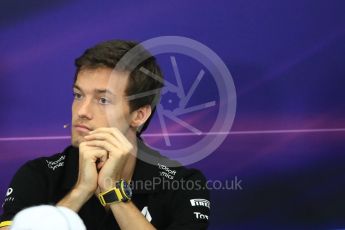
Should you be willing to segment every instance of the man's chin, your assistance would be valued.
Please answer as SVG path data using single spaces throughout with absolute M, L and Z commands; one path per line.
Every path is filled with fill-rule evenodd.
M 72 137 L 71 139 L 71 143 L 73 147 L 79 148 L 80 143 L 81 143 L 83 138 L 81 137 Z
M 71 144 L 73 147 L 79 148 L 79 144 L 81 143 L 74 141 L 72 141 Z

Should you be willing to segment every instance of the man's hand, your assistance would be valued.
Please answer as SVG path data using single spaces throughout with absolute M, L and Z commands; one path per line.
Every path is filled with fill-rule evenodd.
M 82 142 L 79 147 L 79 168 L 78 179 L 73 189 L 61 200 L 56 204 L 59 206 L 63 206 L 71 209 L 78 212 L 83 205 L 89 200 L 91 196 L 95 193 L 98 186 L 98 171 L 102 166 L 106 160 L 108 156 L 107 151 L 101 148 L 96 147 L 88 146 L 86 142 Z
M 89 145 L 87 141 L 80 143 L 79 150 L 79 168 L 78 179 L 76 184 L 75 189 L 82 191 L 90 195 L 94 193 L 97 188 L 98 184 L 98 171 L 103 165 L 106 161 L 108 157 L 108 152 L 102 148 L 97 147 Z
M 64 197 L 57 205 L 65 206 L 77 212 L 78 212 L 81 208 L 93 194 L 97 194 L 103 191 L 109 190 L 115 186 L 115 182 L 120 180 L 123 172 L 123 170 L 131 151 L 133 150 L 133 146 L 127 138 L 116 128 L 99 128 L 89 133 L 90 134 L 84 137 L 85 139 L 79 146 L 79 168 L 78 179 L 76 184 L 69 194 Z
M 102 149 L 107 152 L 107 159 L 101 158 L 101 162 L 99 163 L 98 168 L 101 168 L 98 175 L 98 179 L 97 183 L 101 191 L 107 190 L 115 186 L 115 182 L 120 180 L 122 175 L 123 170 L 130 153 L 133 149 L 133 146 L 130 142 L 118 129 L 114 128 L 99 128 L 95 130 L 90 132 L 89 135 L 85 136 L 85 140 L 84 145 L 98 149 Z M 92 183 L 94 183 L 94 176 L 93 172 L 91 176 L 90 174 L 90 179 L 92 179 Z M 101 154 L 100 156 L 105 157 Z M 95 187 L 92 188 L 96 189 Z

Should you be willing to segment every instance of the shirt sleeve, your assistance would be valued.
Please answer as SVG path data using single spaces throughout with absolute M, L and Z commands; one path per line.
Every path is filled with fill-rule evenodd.
M 3 207 L 4 212 L 0 218 L 0 224 L 5 222 L 9 223 L 15 215 L 17 213 L 24 208 L 45 203 L 46 199 L 46 192 L 45 194 L 46 187 L 44 181 L 43 175 L 39 173 L 32 162 L 28 162 L 19 169 L 14 176 L 6 193 L 6 196 L 4 200 Z
M 171 209 L 172 211 L 172 221 L 167 230 L 184 229 L 207 229 L 209 221 L 210 211 L 210 196 L 209 191 L 206 187 L 206 180 L 200 171 L 196 170 L 189 170 L 189 174 L 182 179 L 180 179 L 180 188 L 174 192 L 173 198 L 171 203 L 172 205 Z

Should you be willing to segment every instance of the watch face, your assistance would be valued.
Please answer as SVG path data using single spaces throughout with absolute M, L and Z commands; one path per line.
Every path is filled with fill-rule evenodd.
M 131 198 L 132 196 L 132 190 L 129 185 L 125 182 L 123 182 L 123 191 L 127 197 Z

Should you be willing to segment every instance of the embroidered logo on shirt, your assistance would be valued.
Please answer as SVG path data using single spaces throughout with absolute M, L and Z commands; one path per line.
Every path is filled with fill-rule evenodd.
M 62 156 L 57 160 L 55 161 L 50 161 L 46 160 L 48 168 L 52 169 L 53 170 L 57 169 L 56 168 L 64 166 L 64 160 L 66 156 L 64 155 Z
M 208 215 L 203 214 L 199 212 L 194 212 L 195 217 L 198 219 L 204 219 L 208 220 Z
M 142 210 L 141 212 L 150 223 L 152 219 L 152 218 L 148 210 L 148 208 L 146 205 Z
M 13 202 L 14 201 L 14 197 L 10 197 L 10 196 L 13 192 L 14 191 L 13 188 L 8 188 L 7 192 L 6 193 L 6 197 L 3 204 L 2 205 L 3 208 L 5 204 L 7 202 Z
M 12 194 L 13 190 L 13 188 L 8 188 L 7 193 L 6 191 L 6 196 L 8 196 Z
M 210 201 L 209 201 L 205 199 L 191 199 L 190 201 L 192 206 L 202 206 L 206 207 L 210 209 Z
M 174 179 L 175 173 L 176 175 L 176 170 L 172 170 L 166 166 L 158 163 L 158 168 L 163 171 L 160 171 L 160 176 L 166 177 L 166 178 L 170 179 Z

